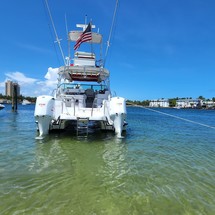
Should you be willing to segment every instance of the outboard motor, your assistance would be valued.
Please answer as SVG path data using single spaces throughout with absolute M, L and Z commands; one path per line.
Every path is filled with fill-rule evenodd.
M 119 138 L 121 135 L 123 128 L 126 117 L 126 102 L 124 98 L 120 97 L 112 97 L 110 101 L 110 117 L 113 122 L 114 130 L 115 128 L 115 132 Z
M 40 136 L 44 136 L 44 135 L 48 134 L 49 130 L 49 127 L 53 118 L 54 108 L 54 103 L 55 101 L 53 97 L 51 96 L 44 96 L 46 95 L 37 97 L 35 109 L 34 115 L 36 120 L 38 124 L 39 132 Z

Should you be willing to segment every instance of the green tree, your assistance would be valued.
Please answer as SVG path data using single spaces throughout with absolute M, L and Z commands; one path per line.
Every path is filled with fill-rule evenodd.
M 204 100 L 206 99 L 202 96 L 199 96 L 198 99 Z
M 173 99 L 169 99 L 169 106 L 171 107 L 175 107 L 176 106 L 176 102 L 177 98 L 171 98 Z

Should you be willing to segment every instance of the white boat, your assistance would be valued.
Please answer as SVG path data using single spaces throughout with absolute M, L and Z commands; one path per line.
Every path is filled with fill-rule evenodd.
M 126 129 L 126 100 L 122 97 L 112 95 L 109 82 L 109 72 L 103 65 L 103 59 L 96 59 L 96 54 L 93 52 L 74 51 L 74 56 L 72 64 L 70 62 L 70 56 L 66 66 L 61 66 L 58 70 L 58 75 L 59 75 L 57 87 L 52 96 L 48 95 L 44 95 L 37 97 L 35 108 L 35 119 L 38 124 L 39 136 L 41 137 L 47 134 L 52 130 L 59 130 L 69 128 L 75 129 L 78 135 L 82 133 L 88 134 L 88 128 L 91 124 L 95 124 L 102 130 L 109 130 L 115 132 L 118 137 L 121 137 L 122 131 Z M 82 27 L 84 31 L 70 31 L 68 37 L 70 42 L 76 42 L 76 48 L 77 46 L 77 42 L 86 31 L 89 26 L 85 24 L 83 25 L 75 25 L 78 27 Z M 91 32 L 91 38 L 84 44 L 91 46 L 102 46 L 102 34 Z
M 4 109 L 6 107 L 4 105 L 0 104 L 0 110 Z
M 25 99 L 24 99 L 22 103 L 22 105 L 30 105 L 31 103 L 31 102 Z

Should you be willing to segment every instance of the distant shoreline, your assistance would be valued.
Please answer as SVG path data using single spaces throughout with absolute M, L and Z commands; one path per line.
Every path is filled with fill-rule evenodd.
M 215 107 L 210 107 L 212 108 L 208 107 L 209 108 L 201 107 L 196 108 L 198 107 L 184 107 L 180 108 L 174 107 L 153 107 L 141 105 L 132 104 L 128 103 L 130 104 L 126 104 L 126 106 L 131 107 L 143 107 L 153 109 L 179 109 L 177 110 L 184 109 L 182 110 L 188 109 L 195 110 L 193 109 L 198 110 L 215 110 Z

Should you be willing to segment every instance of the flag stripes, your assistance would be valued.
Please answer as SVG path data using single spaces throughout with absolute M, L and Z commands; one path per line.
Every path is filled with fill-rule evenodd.
M 86 42 L 92 40 L 91 24 L 90 22 L 87 27 L 83 33 L 81 34 L 77 40 L 75 45 L 74 46 L 74 50 L 77 50 L 83 42 Z

